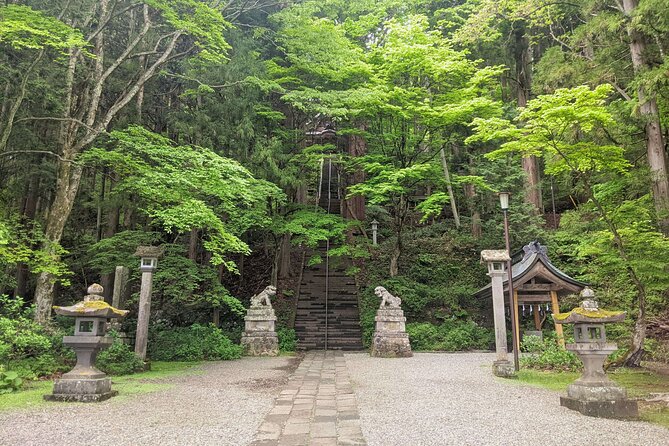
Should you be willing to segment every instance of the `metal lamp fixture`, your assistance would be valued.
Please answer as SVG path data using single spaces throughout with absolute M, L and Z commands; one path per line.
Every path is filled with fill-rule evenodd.
M 508 192 L 499 192 L 498 195 L 499 195 L 500 201 L 501 209 L 505 211 L 509 209 L 509 201 L 510 193 Z

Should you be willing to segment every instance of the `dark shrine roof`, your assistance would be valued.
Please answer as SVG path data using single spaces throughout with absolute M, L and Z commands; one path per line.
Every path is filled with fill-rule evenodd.
M 522 259 L 512 264 L 512 277 L 515 288 L 520 288 L 518 292 L 522 292 L 522 286 L 527 283 L 538 281 L 542 284 L 550 284 L 555 291 L 566 293 L 579 293 L 587 284 L 573 278 L 561 271 L 551 263 L 547 255 L 547 248 L 536 241 L 534 241 L 523 247 Z M 475 293 L 475 297 L 483 298 L 491 296 L 491 282 L 488 285 L 482 288 Z M 505 293 L 507 290 L 508 276 L 504 275 L 504 285 Z M 513 256 L 515 259 L 520 253 Z

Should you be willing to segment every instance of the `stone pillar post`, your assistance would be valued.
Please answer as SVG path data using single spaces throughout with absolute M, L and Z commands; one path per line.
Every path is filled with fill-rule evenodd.
M 117 266 L 115 269 L 115 275 L 113 293 L 112 302 L 112 306 L 116 308 L 121 308 L 125 302 L 121 302 L 125 296 L 129 274 L 129 269 L 124 266 Z
M 507 377 L 511 377 L 515 375 L 515 371 L 512 363 L 508 360 L 507 337 L 504 304 L 504 296 L 503 281 L 506 273 L 505 264 L 509 260 L 508 253 L 503 250 L 485 250 L 481 252 L 481 260 L 487 264 L 488 270 L 488 274 L 491 279 L 492 300 L 495 330 L 496 358 L 493 364 L 493 372 L 496 376 Z
M 138 314 L 137 326 L 135 338 L 135 352 L 142 360 L 146 359 L 147 346 L 148 342 L 148 330 L 150 315 L 152 286 L 153 274 L 157 267 L 157 259 L 161 256 L 163 251 L 161 247 L 139 246 L 135 255 L 141 257 L 140 270 L 142 273 Z

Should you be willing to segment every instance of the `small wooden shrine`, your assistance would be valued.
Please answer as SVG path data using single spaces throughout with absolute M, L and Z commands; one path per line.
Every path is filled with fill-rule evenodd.
M 516 305 L 514 310 L 516 315 L 516 320 L 520 321 L 520 315 L 533 317 L 536 331 L 540 331 L 547 318 L 548 312 L 559 313 L 559 298 L 566 295 L 579 293 L 588 285 L 571 277 L 561 271 L 551 263 L 547 255 L 547 248 L 535 241 L 523 247 L 523 251 L 512 257 L 512 279 Z M 475 298 L 492 298 L 492 289 L 490 284 L 475 293 Z M 555 329 L 561 344 L 564 345 L 562 325 L 555 324 Z M 508 296 L 508 278 L 504 277 L 504 294 Z M 515 329 L 519 331 L 520 322 Z M 507 308 L 509 299 L 505 299 Z M 515 339 L 521 339 L 519 333 Z

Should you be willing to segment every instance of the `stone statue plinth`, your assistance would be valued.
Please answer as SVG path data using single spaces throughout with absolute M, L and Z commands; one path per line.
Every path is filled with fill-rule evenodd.
M 388 292 L 382 287 L 376 287 L 375 292 L 382 300 L 381 307 L 377 310 L 377 314 L 375 318 L 376 324 L 376 328 L 373 337 L 370 354 L 374 357 L 412 357 L 412 353 L 408 335 L 405 327 L 406 319 L 400 306 L 401 300 Z
M 582 376 L 570 385 L 567 390 L 567 396 L 560 396 L 560 404 L 570 409 L 578 411 L 585 415 L 606 418 L 638 418 L 638 403 L 633 400 L 628 400 L 625 389 L 618 386 L 606 376 L 603 366 L 609 354 L 613 353 L 617 348 L 615 344 L 606 342 L 605 324 L 622 321 L 625 317 L 625 312 L 607 311 L 599 309 L 592 290 L 587 287 L 581 292 L 581 296 L 586 298 L 579 307 L 568 313 L 553 314 L 556 323 L 573 323 L 575 343 L 566 345 L 567 350 L 575 352 L 584 363 L 584 371 Z
M 279 350 L 278 337 L 275 330 L 275 323 L 277 318 L 269 300 L 270 296 L 275 294 L 276 290 L 273 286 L 269 286 L 263 292 L 251 298 L 251 308 L 248 309 L 245 318 L 245 331 L 242 335 L 241 340 L 241 344 L 244 350 L 244 354 L 248 356 L 278 356 Z
M 99 402 L 110 398 L 118 393 L 111 388 L 111 378 L 94 366 L 97 355 L 100 351 L 110 346 L 113 341 L 111 337 L 105 336 L 105 325 L 108 319 L 124 317 L 128 312 L 114 308 L 102 300 L 103 288 L 97 284 L 93 284 L 88 289 L 88 294 L 83 301 L 69 307 L 54 307 L 55 313 L 65 316 L 75 317 L 75 331 L 73 336 L 64 336 L 63 344 L 70 347 L 76 352 L 77 362 L 73 369 L 54 382 L 53 394 L 45 395 L 45 399 L 53 401 L 84 402 Z

